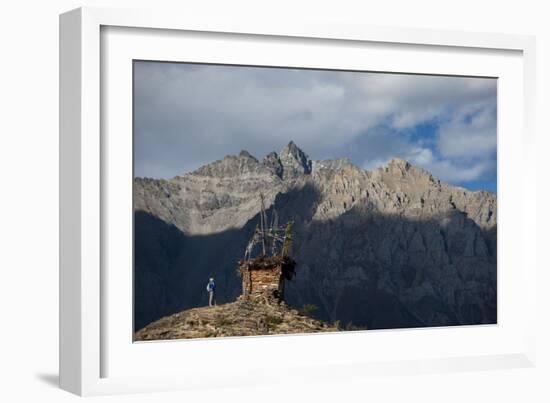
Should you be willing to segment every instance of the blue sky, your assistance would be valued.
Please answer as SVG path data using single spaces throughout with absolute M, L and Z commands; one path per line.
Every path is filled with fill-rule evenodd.
M 444 181 L 470 189 L 496 191 L 496 120 L 497 84 L 496 79 L 353 72 L 149 62 L 134 62 L 134 100 L 135 176 L 168 178 L 188 172 L 208 163 L 244 149 L 260 159 L 270 152 L 281 150 L 291 139 L 313 159 L 349 158 L 357 165 L 366 169 L 376 169 L 397 156 L 429 171 Z

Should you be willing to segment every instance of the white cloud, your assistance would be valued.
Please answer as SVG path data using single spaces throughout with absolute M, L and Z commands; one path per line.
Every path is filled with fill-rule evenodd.
M 383 159 L 369 159 L 364 161 L 362 165 L 362 168 L 366 170 L 373 170 L 380 167 L 387 165 L 390 162 L 391 158 L 385 158 Z
M 433 152 L 428 148 L 423 148 L 417 147 L 411 149 L 406 156 L 406 159 L 413 163 L 424 167 L 434 163 L 435 158 Z
M 478 111 L 470 116 L 454 116 L 452 120 L 441 125 L 438 136 L 439 138 L 438 144 L 439 150 L 442 156 L 447 157 L 481 158 L 490 156 L 496 149 L 496 111 L 489 106 Z
M 489 173 L 493 168 L 491 161 L 478 161 L 468 164 L 464 164 L 456 163 L 450 160 L 437 160 L 424 167 L 436 176 L 443 179 L 448 182 L 455 183 L 461 183 L 479 180 L 481 178 Z

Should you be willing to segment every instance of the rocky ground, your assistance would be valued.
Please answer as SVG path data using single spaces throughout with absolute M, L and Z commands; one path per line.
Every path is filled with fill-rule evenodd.
M 245 336 L 279 334 L 289 334 L 339 331 L 338 324 L 330 324 L 314 319 L 303 314 L 284 303 L 271 302 L 267 301 L 257 302 L 239 300 L 235 302 L 209 307 L 203 307 L 186 310 L 163 318 L 148 325 L 135 333 L 134 341 L 199 338 L 231 336 Z

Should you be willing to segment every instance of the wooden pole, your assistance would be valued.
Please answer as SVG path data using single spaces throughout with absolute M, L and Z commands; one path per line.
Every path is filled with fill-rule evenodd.
M 266 231 L 265 225 L 266 227 L 265 218 L 264 201 L 264 197 L 262 193 L 260 194 L 261 202 L 261 210 L 260 214 L 261 214 L 260 220 L 261 226 L 262 246 L 263 257 L 264 256 L 266 255 L 265 230 Z

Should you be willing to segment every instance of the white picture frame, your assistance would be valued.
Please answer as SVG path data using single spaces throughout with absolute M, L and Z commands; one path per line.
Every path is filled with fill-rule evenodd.
M 309 379 L 349 379 L 372 374 L 399 374 L 534 366 L 535 360 L 535 293 L 536 287 L 535 242 L 528 241 L 536 226 L 534 199 L 524 190 L 534 186 L 535 177 L 511 169 L 517 161 L 529 160 L 534 152 L 535 41 L 530 36 L 346 25 L 315 21 L 225 20 L 221 21 L 143 10 L 82 8 L 60 15 L 60 386 L 78 395 L 91 395 L 283 382 Z M 107 213 L 127 208 L 131 180 L 124 186 L 133 153 L 125 135 L 112 135 L 115 129 L 128 133 L 128 97 L 127 62 L 133 58 L 160 60 L 182 60 L 182 54 L 193 52 L 193 61 L 239 62 L 260 65 L 305 65 L 339 68 L 366 66 L 357 55 L 380 50 L 385 53 L 378 64 L 370 62 L 370 70 L 388 71 L 392 64 L 395 71 L 434 74 L 484 75 L 502 78 L 499 88 L 499 257 L 499 325 L 493 326 L 345 333 L 330 335 L 286 336 L 133 344 L 125 331 L 116 329 L 119 322 L 123 328 L 131 318 L 124 319 L 128 311 L 127 263 L 130 244 L 114 253 L 107 240 L 130 230 L 132 209 L 123 214 Z M 323 46 L 343 57 L 329 62 L 312 49 Z M 213 372 L 200 363 L 205 354 L 215 354 L 219 367 Z M 125 269 L 115 276 L 107 268 L 117 252 Z M 139 369 L 134 361 L 156 360 L 156 374 Z M 207 54 L 221 44 L 232 51 L 215 56 Z M 263 366 L 255 357 L 266 352 L 271 364 Z M 418 351 L 408 352 L 400 347 L 389 353 L 390 346 L 416 346 Z M 521 303 L 507 303 L 510 293 L 521 296 Z M 283 60 L 274 47 L 286 50 L 292 59 Z M 273 53 L 252 48 L 269 42 Z M 309 55 L 290 51 L 293 46 L 310 50 Z M 111 159 L 116 154 L 122 168 L 114 167 Z M 192 34 L 184 49 L 176 45 Z M 395 64 L 406 54 L 408 64 Z M 115 289 L 121 297 L 114 301 L 111 294 Z M 440 63 L 437 52 L 448 55 Z M 132 43 L 139 34 L 139 49 Z M 280 359 L 283 351 L 292 352 Z M 410 57 L 413 53 L 426 59 Z M 510 245 L 516 245 L 511 256 Z

